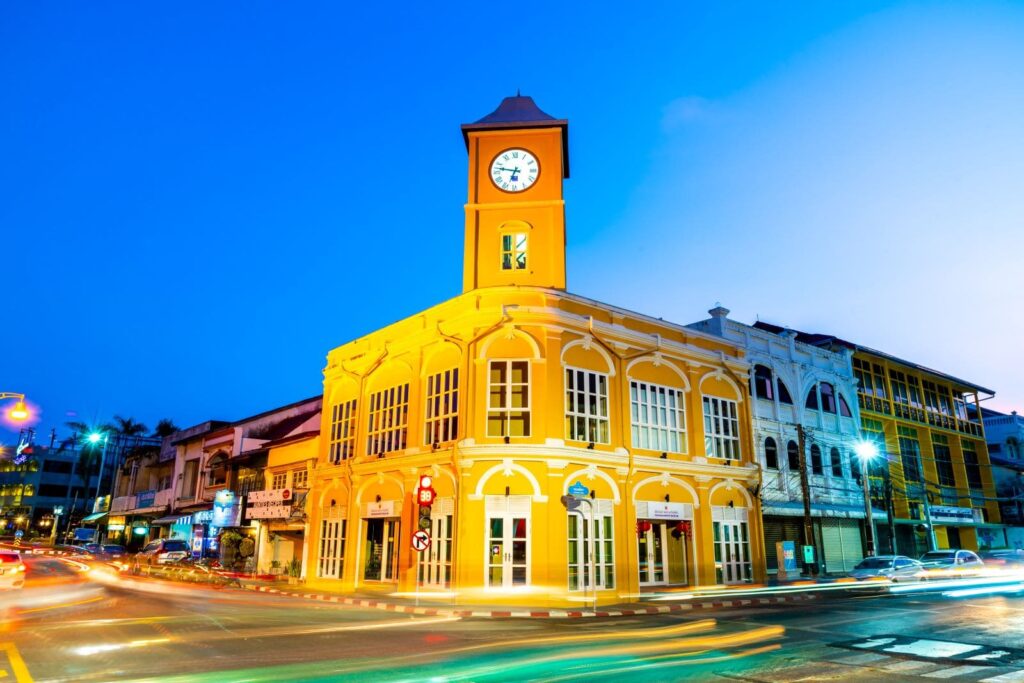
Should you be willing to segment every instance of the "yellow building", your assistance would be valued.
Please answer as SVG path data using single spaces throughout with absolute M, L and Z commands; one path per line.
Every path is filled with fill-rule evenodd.
M 891 547 L 889 540 L 894 536 L 898 553 L 915 556 L 929 549 L 928 521 L 934 529 L 934 546 L 940 549 L 953 548 L 977 549 L 1005 543 L 988 452 L 978 408 L 981 395 L 993 396 L 992 391 L 957 378 L 865 347 L 856 346 L 853 359 L 854 371 L 858 381 L 863 436 L 881 444 L 889 463 L 888 482 L 876 480 L 875 489 L 892 492 L 879 494 L 878 507 L 891 502 L 891 523 L 880 527 L 881 548 Z
M 310 494 L 307 580 L 337 589 L 386 592 L 443 591 L 464 602 L 567 606 L 598 594 L 600 603 L 623 602 L 652 587 L 760 581 L 764 578 L 763 545 L 757 494 L 761 474 L 752 457 L 747 366 L 738 347 L 722 339 L 566 292 L 563 180 L 568 177 L 568 124 L 542 113 L 529 97 L 507 97 L 493 114 L 462 127 L 470 159 L 465 234 L 464 292 L 454 298 L 330 351 L 325 370 L 320 453 Z M 438 496 L 429 513 L 430 548 L 420 554 L 410 546 L 411 535 L 421 525 L 414 491 L 423 474 L 431 475 Z M 589 501 L 567 510 L 570 487 Z

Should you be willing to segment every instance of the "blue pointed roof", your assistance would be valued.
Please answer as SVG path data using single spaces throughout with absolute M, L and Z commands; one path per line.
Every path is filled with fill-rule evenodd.
M 473 123 L 465 124 L 461 126 L 465 141 L 468 148 L 468 133 L 472 131 L 507 129 L 550 128 L 560 128 L 562 133 L 563 159 L 563 176 L 569 178 L 568 133 L 568 121 L 564 119 L 556 119 L 540 109 L 531 97 L 518 94 L 516 96 L 506 97 L 494 111 Z

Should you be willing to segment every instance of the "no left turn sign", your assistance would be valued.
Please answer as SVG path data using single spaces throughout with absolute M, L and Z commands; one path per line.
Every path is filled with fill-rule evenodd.
M 431 539 L 429 533 L 423 530 L 419 530 L 412 535 L 411 544 L 416 551 L 423 552 L 431 545 Z

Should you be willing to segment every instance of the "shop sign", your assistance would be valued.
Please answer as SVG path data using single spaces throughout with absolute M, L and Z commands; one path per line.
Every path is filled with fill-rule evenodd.
M 254 491 L 247 494 L 247 501 L 249 505 L 277 504 L 290 501 L 292 500 L 292 493 L 290 489 L 273 489 L 275 490 Z
M 136 496 L 136 509 L 142 509 L 152 507 L 154 506 L 156 491 L 154 490 L 146 490 L 148 491 L 139 492 Z
M 237 499 L 233 491 L 225 489 L 218 491 L 215 495 L 210 524 L 219 527 L 232 527 L 238 525 L 240 510 Z
M 247 507 L 245 513 L 245 519 L 249 520 L 256 519 L 285 519 L 291 516 L 292 506 L 282 505 L 259 505 L 257 506 Z
M 648 503 L 648 511 L 647 518 L 658 520 L 682 520 L 687 519 L 685 505 L 681 503 Z
M 108 518 L 107 531 L 121 531 L 125 529 L 126 523 L 126 518 L 123 516 L 112 516 Z
M 394 511 L 394 501 L 384 501 L 380 502 L 372 503 L 367 504 L 367 508 L 366 517 L 371 518 L 385 518 L 395 516 Z
M 970 524 L 975 522 L 973 508 L 968 508 L 945 506 L 932 506 L 930 509 L 931 518 L 933 523 L 941 524 L 946 523 L 965 523 Z

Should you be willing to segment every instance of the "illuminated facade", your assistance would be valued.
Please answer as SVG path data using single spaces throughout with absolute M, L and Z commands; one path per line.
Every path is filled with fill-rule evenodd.
M 711 317 L 690 327 L 720 336 L 742 346 L 750 363 L 749 382 L 751 389 L 755 449 L 763 471 L 761 494 L 767 565 L 770 573 L 777 569 L 776 542 L 788 540 L 817 547 L 820 570 L 829 574 L 845 574 L 863 558 L 865 546 L 865 511 L 861 464 L 853 449 L 860 440 L 860 417 L 851 351 L 845 349 L 831 350 L 797 340 L 797 332 L 759 322 L 750 326 L 728 318 L 728 310 L 718 307 L 710 311 Z M 811 538 L 805 538 L 805 512 L 810 518 Z M 801 460 L 799 446 L 802 440 L 797 428 L 802 428 L 804 453 Z M 873 515 L 884 520 L 884 509 L 878 509 Z M 804 488 L 811 495 L 805 511 Z
M 903 359 L 828 335 L 799 333 L 796 339 L 822 347 L 851 352 L 863 437 L 878 444 L 882 457 L 871 468 L 872 507 L 887 511 L 886 521 L 875 520 L 880 550 L 917 557 L 931 547 L 978 549 L 1006 546 L 1006 534 L 1001 519 L 983 425 L 976 412 L 981 398 L 995 395 L 991 390 Z M 767 329 L 781 329 L 758 323 Z
M 529 97 L 506 98 L 494 113 L 463 128 L 469 156 L 469 195 L 466 216 L 463 294 L 331 351 L 325 369 L 320 454 L 309 498 L 308 583 L 359 591 L 451 591 L 463 602 L 572 606 L 596 592 L 600 603 L 620 602 L 656 586 L 737 583 L 765 578 L 757 490 L 760 469 L 753 463 L 746 361 L 733 342 L 566 293 L 563 179 L 568 177 L 568 125 L 541 112 Z M 420 475 L 431 475 L 438 496 L 423 523 L 433 538 L 426 552 L 414 552 L 409 540 L 421 521 L 414 495 Z M 579 512 L 566 509 L 569 489 L 588 492 Z

